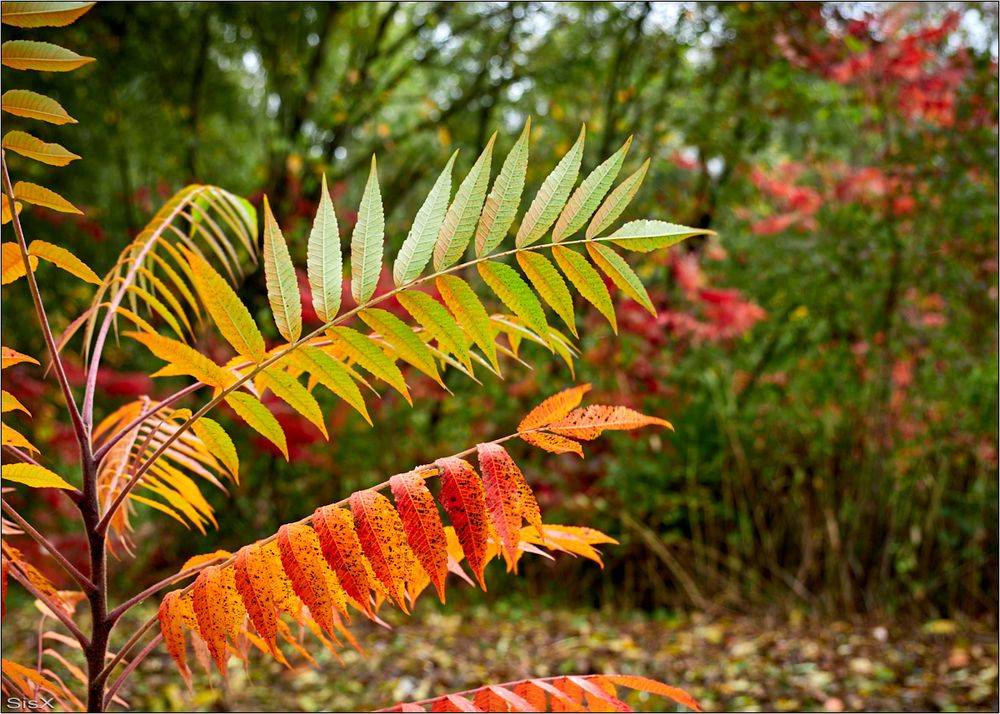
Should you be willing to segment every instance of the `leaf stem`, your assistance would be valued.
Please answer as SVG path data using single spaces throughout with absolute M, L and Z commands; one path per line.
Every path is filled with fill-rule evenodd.
M 23 530 L 49 553 L 70 576 L 88 593 L 95 589 L 94 583 L 78 569 L 43 535 L 36 529 L 5 500 L 0 505 L 5 513 L 15 521 Z
M 111 703 L 117 692 L 128 677 L 159 643 L 163 638 L 162 634 L 158 633 L 147 645 L 126 667 L 118 678 L 108 689 L 104 699 L 104 705 L 105 709 Z
M 127 654 L 156 623 L 158 619 L 158 615 L 154 615 L 141 626 L 137 629 L 129 639 L 107 665 L 100 673 L 98 679 L 105 682 L 117 665 L 125 658 Z

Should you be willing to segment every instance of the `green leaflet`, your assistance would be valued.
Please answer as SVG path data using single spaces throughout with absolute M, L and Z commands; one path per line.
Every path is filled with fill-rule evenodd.
M 381 270 L 385 226 L 382 200 L 378 180 L 376 159 L 373 154 L 370 172 L 360 203 L 357 222 L 352 235 L 351 245 L 352 295 L 355 301 L 359 305 L 367 301 L 373 294 L 376 288 Z
M 494 335 L 489 315 L 472 288 L 463 279 L 450 275 L 444 275 L 437 278 L 435 282 L 440 295 L 460 326 L 488 359 L 499 375 L 500 369 L 497 357 Z
M 553 231 L 553 241 L 558 242 L 571 235 L 584 225 L 598 207 L 620 170 L 632 142 L 631 135 L 618 150 L 589 174 L 572 195 L 559 217 Z
M 531 283 L 539 294 L 559 316 L 569 328 L 572 333 L 577 336 L 572 297 L 561 275 L 552 263 L 543 255 L 533 250 L 517 254 L 517 259 L 519 264 Z
M 471 366 L 468 339 L 449 312 L 441 304 L 425 293 L 409 289 L 397 295 L 399 302 L 427 332 L 432 337 L 436 340 L 441 350 L 454 355 L 471 372 Z
M 369 308 L 361 311 L 360 318 L 373 330 L 381 334 L 385 341 L 393 347 L 402 359 L 434 379 L 439 385 L 443 386 L 433 355 L 426 345 L 414 332 L 412 328 L 390 312 L 376 308 Z
M 294 342 L 301 336 L 302 318 L 301 299 L 295 270 L 291 260 L 286 242 L 272 213 L 266 195 L 264 199 L 265 223 L 263 246 L 263 256 L 266 284 L 270 306 L 279 332 L 288 342 Z
M 600 275 L 589 263 L 584 256 L 568 248 L 558 246 L 553 248 L 553 256 L 565 275 L 585 299 L 596 307 L 609 321 L 613 329 L 617 334 L 617 324 L 613 304 L 609 293 Z
M 647 158 L 638 170 L 626 178 L 611 192 L 594 215 L 585 233 L 586 239 L 591 239 L 609 227 L 621 214 L 632 200 L 642 183 L 650 165 L 650 160 Z
M 326 177 L 324 173 L 322 180 L 320 201 L 308 240 L 307 255 L 307 271 L 314 310 L 321 321 L 325 323 L 331 321 L 335 318 L 340 307 L 342 291 L 342 259 L 339 230 L 334 207 L 328 190 Z
M 451 173 L 458 151 L 456 150 L 451 157 L 418 211 L 408 234 L 400 250 L 393 267 L 394 284 L 399 287 L 411 282 L 421 274 L 431 256 L 445 217 L 451 190 Z
M 482 278 L 504 304 L 510 309 L 544 340 L 548 332 L 548 324 L 541 304 L 528 285 L 513 268 L 503 263 L 483 262 L 477 266 Z
M 253 429 L 277 446 L 288 461 L 289 456 L 286 439 L 284 432 L 276 419 L 261 402 L 250 394 L 245 392 L 233 392 L 225 397 L 225 401 L 234 411 L 243 420 Z
M 3 6 L 1 15 L 3 24 L 24 28 L 51 27 L 63 27 L 69 25 L 92 8 L 95 2 L 8 2 Z
M 594 242 L 587 242 L 586 246 L 591 258 L 619 289 L 646 309 L 654 316 L 657 314 L 644 286 L 639 278 L 623 258 L 610 247 Z
M 50 470 L 39 465 L 20 463 L 4 464 L 0 470 L 0 479 L 23 484 L 32 488 L 54 488 L 70 490 L 75 490 L 74 486 Z
M 522 247 L 538 241 L 546 232 L 558 216 L 564 205 L 577 178 L 582 159 L 586 130 L 584 124 L 576 142 L 544 181 L 523 219 L 518 231 L 515 243 L 517 247 Z
M 192 424 L 192 431 L 205 445 L 210 453 L 220 462 L 224 465 L 237 483 L 239 479 L 239 463 L 237 451 L 232 440 L 220 424 L 207 417 L 201 417 Z
M 322 411 L 314 396 L 294 377 L 273 365 L 259 373 L 255 380 L 258 391 L 262 394 L 265 389 L 270 389 L 276 396 L 318 428 L 327 440 L 329 438 Z
M 147 291 L 133 284 L 128 287 L 127 291 L 133 298 L 137 296 L 145 302 L 148 308 L 157 313 L 170 327 L 181 340 L 185 341 L 183 330 L 173 315 L 159 299 Z
M 328 334 L 337 341 L 335 346 L 344 352 L 347 356 L 374 376 L 386 382 L 400 393 L 412 406 L 412 400 L 408 391 L 402 374 L 394 362 L 368 337 L 348 327 L 339 326 L 328 329 Z
M 283 360 L 310 374 L 312 378 L 357 410 L 371 426 L 372 422 L 360 391 L 350 372 L 342 363 L 318 348 L 310 346 L 304 346 L 288 354 Z
M 494 132 L 483 151 L 476 161 L 469 173 L 463 180 L 446 214 L 434 248 L 434 269 L 440 271 L 458 261 L 464 253 L 473 234 L 484 202 L 490 174 L 492 151 L 497 134 Z
M 598 240 L 606 240 L 628 250 L 638 252 L 647 252 L 671 246 L 693 236 L 700 235 L 715 235 L 715 232 L 707 229 L 697 229 L 658 220 L 636 220 L 625 224 L 619 230 L 607 237 Z
M 573 358 L 574 354 L 574 350 L 572 345 L 562 334 L 555 330 L 550 330 L 549 335 L 549 341 L 555 351 L 564 361 L 568 366 L 572 379 L 576 378 Z
M 515 218 L 524 187 L 529 151 L 529 141 L 531 120 L 528 116 L 520 136 L 508 154 L 485 202 L 476 232 L 475 244 L 477 257 L 488 254 L 502 242 Z
M 190 250 L 185 250 L 195 288 L 201 298 L 206 309 L 222 335 L 239 354 L 257 363 L 263 361 L 266 351 L 264 339 L 248 310 L 227 281 L 212 268 L 204 258 Z

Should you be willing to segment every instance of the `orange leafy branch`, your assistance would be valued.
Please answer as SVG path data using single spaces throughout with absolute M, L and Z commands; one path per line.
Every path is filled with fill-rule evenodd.
M 207 649 L 223 676 L 231 654 L 245 660 L 251 644 L 287 664 L 278 644 L 279 636 L 306 658 L 312 659 L 284 620 L 285 615 L 335 653 L 340 635 L 356 646 L 345 625 L 351 609 L 379 622 L 376 613 L 385 602 L 393 602 L 407 613 L 426 586 L 433 583 L 443 601 L 445 575 L 452 571 L 470 582 L 460 564 L 467 560 L 479 584 L 485 588 L 484 565 L 501 555 L 511 571 L 525 552 L 547 555 L 544 549 L 585 557 L 602 564 L 596 545 L 617 542 L 595 529 L 543 524 L 538 504 L 526 479 L 501 443 L 528 434 L 541 434 L 566 420 L 576 423 L 573 410 L 586 388 L 575 388 L 547 405 L 541 422 L 553 422 L 498 439 L 393 477 L 378 486 L 362 490 L 295 523 L 284 525 L 275 535 L 241 549 L 237 555 L 215 565 L 205 565 L 192 586 L 167 594 L 158 616 L 162 636 L 183 675 L 187 677 L 186 636 Z M 587 433 L 600 429 L 624 429 L 667 422 L 627 410 L 627 414 L 608 407 L 586 412 Z M 512 705 L 521 695 L 492 691 L 482 697 Z M 438 476 L 443 480 L 437 502 L 424 481 Z M 482 477 L 464 457 L 477 451 Z M 438 506 L 449 516 L 452 525 L 444 526 Z M 461 699 L 452 698 L 449 706 L 467 706 Z M 585 682 L 574 685 L 585 691 L 595 686 Z M 379 492 L 390 488 L 395 503 Z

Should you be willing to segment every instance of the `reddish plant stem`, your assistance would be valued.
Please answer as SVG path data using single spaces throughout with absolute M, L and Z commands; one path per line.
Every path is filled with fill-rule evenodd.
M 117 692 L 128 677 L 159 643 L 162 639 L 162 634 L 158 633 L 137 656 L 130 661 L 119 677 L 108 689 L 104 699 L 103 706 L 105 709 L 111 703 Z

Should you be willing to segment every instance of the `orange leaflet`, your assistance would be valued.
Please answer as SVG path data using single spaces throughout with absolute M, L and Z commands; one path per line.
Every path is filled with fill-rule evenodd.
M 543 702 L 544 700 L 544 693 L 548 693 L 552 699 L 552 704 L 551 711 L 585 711 L 579 704 L 549 682 L 542 680 L 530 680 L 529 684 L 542 692 Z
M 329 636 L 336 639 L 333 612 L 334 607 L 346 615 L 346 601 L 336 576 L 325 561 L 316 531 L 304 524 L 282 525 L 278 532 L 277 541 L 282 566 L 296 594 L 309 609 L 312 616 Z
M 483 484 L 470 463 L 458 458 L 448 457 L 436 461 L 434 465 L 440 470 L 442 477 L 442 486 L 439 498 L 453 525 L 466 559 L 480 584 L 485 591 L 484 570 L 487 561 L 488 519 Z
M 399 515 L 387 498 L 376 491 L 369 489 L 351 494 L 350 506 L 361 547 L 371 565 L 376 578 L 382 582 L 404 612 L 409 612 L 405 599 L 405 585 L 411 578 L 417 564 L 412 552 L 406 542 L 405 532 Z
M 526 701 L 530 706 L 528 711 L 541 712 L 548 711 L 548 709 L 545 692 L 538 687 L 532 686 L 531 682 L 520 682 L 514 688 L 514 693 Z
M 251 621 L 275 658 L 281 658 L 276 646 L 277 626 L 277 617 L 271 582 L 272 573 L 261 553 L 261 548 L 256 545 L 242 547 L 237 554 L 234 566 L 235 584 Z
M 444 581 L 447 573 L 448 550 L 446 537 L 436 504 L 422 477 L 414 472 L 391 476 L 390 485 L 404 528 L 407 540 L 413 552 L 437 590 L 441 603 L 445 602 Z
M 577 442 L 571 439 L 545 432 L 527 432 L 519 435 L 520 438 L 527 443 L 553 453 L 566 453 L 570 452 L 575 453 L 582 458 L 584 456 L 581 445 Z
M 186 641 L 183 628 L 183 622 L 176 608 L 178 602 L 181 598 L 180 591 L 172 591 L 167 594 L 162 601 L 158 613 L 158 618 L 162 635 L 169 653 L 177 665 L 189 689 L 192 685 L 192 676 L 186 662 Z
M 632 711 L 630 707 L 616 697 L 593 682 L 587 677 L 570 676 L 566 678 L 582 690 L 585 694 L 589 705 L 592 710 L 600 709 L 605 711 L 606 707 L 601 705 L 610 705 L 613 711 L 624 712 Z
M 226 642 L 227 635 L 235 642 L 240 630 L 246 611 L 242 602 L 234 580 L 234 571 L 233 567 L 209 566 L 196 579 L 193 590 L 193 608 L 200 636 L 204 641 L 220 672 L 226 677 L 226 665 L 229 655 Z
M 536 711 L 532 704 L 519 695 L 501 686 L 488 685 L 478 692 L 473 702 L 481 709 L 488 712 L 500 711 L 529 712 Z M 483 695 L 483 703 L 490 706 L 480 705 L 480 695 Z
M 601 405 L 591 405 L 571 412 L 565 418 L 551 424 L 546 428 L 557 434 L 583 440 L 593 440 L 606 430 L 630 430 L 652 425 L 659 425 L 673 430 L 672 425 L 666 420 L 641 414 L 634 410 L 624 407 Z
M 317 509 L 314 514 L 313 523 L 318 537 L 324 558 L 336 574 L 347 595 L 353 599 L 365 612 L 369 617 L 373 616 L 370 604 L 370 596 L 371 584 L 365 564 L 366 560 L 350 514 L 345 509 L 334 506 L 327 506 Z
M 480 712 L 481 710 L 475 706 L 473 702 L 460 695 L 447 695 L 436 701 L 432 708 L 432 712 Z
M 584 394 L 591 389 L 591 384 L 583 384 L 559 392 L 547 398 L 532 410 L 518 425 L 518 431 L 524 431 L 541 427 L 550 424 L 563 418 L 573 409 L 579 405 Z
M 490 518 L 499 538 L 505 560 L 509 571 L 515 569 L 518 556 L 519 532 L 522 519 L 522 498 L 520 487 L 519 471 L 505 450 L 497 444 L 489 443 L 476 445 L 485 489 L 486 503 Z
M 697 712 L 702 711 L 697 701 L 682 689 L 664 684 L 655 680 L 640 676 L 620 675 L 608 675 L 604 676 L 592 677 L 595 681 L 602 680 L 616 685 L 647 692 L 668 698 Z

